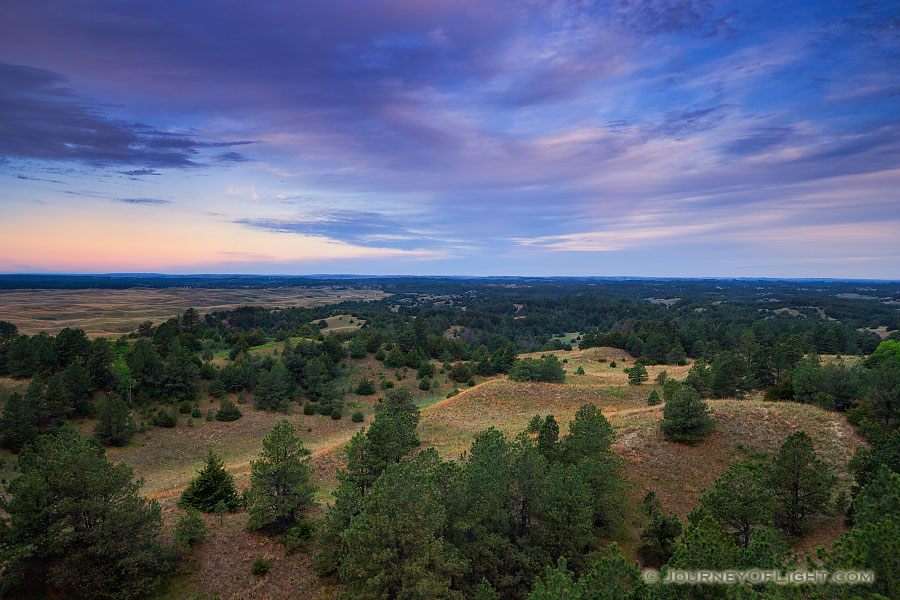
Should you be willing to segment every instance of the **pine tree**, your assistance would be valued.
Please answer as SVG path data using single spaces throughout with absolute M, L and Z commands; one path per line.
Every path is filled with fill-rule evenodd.
M 666 401 L 660 426 L 667 441 L 692 444 L 702 440 L 714 427 L 714 422 L 709 413 L 708 405 L 700 399 L 699 395 L 693 388 L 686 386 L 680 386 L 673 393 L 671 398 Z
M 827 512 L 831 506 L 832 491 L 836 480 L 829 466 L 817 456 L 810 437 L 802 430 L 789 435 L 774 458 L 769 484 L 775 496 L 777 521 L 793 534 L 801 533 L 804 522 L 808 517 Z
M 632 385 L 640 385 L 649 379 L 648 373 L 645 366 L 640 363 L 636 363 L 634 366 L 627 370 L 629 382 Z
M 73 427 L 65 425 L 52 434 L 41 436 L 19 460 L 19 476 L 9 484 L 7 499 L 1 504 L 4 551 L 0 557 L 5 583 L 10 583 L 18 576 L 24 584 L 36 583 L 43 589 L 50 583 L 54 597 L 64 593 L 67 597 L 89 599 L 130 599 L 148 595 L 169 567 L 169 554 L 156 541 L 161 527 L 161 512 L 158 504 L 137 494 L 143 481 L 133 479 L 133 470 L 123 463 L 114 465 L 107 460 L 104 450 L 97 440 L 81 437 Z
M 715 482 L 713 489 L 704 494 L 700 501 L 702 506 L 719 522 L 722 527 L 734 533 L 744 549 L 750 546 L 752 532 L 766 525 L 772 518 L 774 498 L 761 464 L 748 461 L 735 461 Z
M 255 390 L 255 407 L 260 410 L 286 411 L 290 402 L 293 390 L 293 383 L 289 372 L 283 363 L 279 361 L 271 369 L 260 374 Z
M 658 391 L 654 389 L 649 394 L 647 402 L 648 406 L 655 406 L 661 403 L 661 400 Z
M 94 434 L 104 445 L 119 446 L 124 446 L 136 432 L 137 428 L 128 406 L 124 400 L 117 398 L 111 398 L 101 407 L 100 419 L 95 427 Z
M 223 460 L 213 450 L 209 450 L 202 470 L 191 481 L 179 500 L 178 505 L 185 508 L 193 508 L 203 512 L 214 512 L 216 505 L 222 501 L 228 510 L 235 510 L 239 507 L 240 501 L 234 486 L 233 476 L 225 470 Z
M 248 511 L 249 515 L 248 527 L 252 529 L 269 528 L 279 533 L 296 522 L 301 512 L 312 506 L 316 487 L 309 479 L 314 471 L 306 457 L 309 453 L 296 433 L 292 424 L 286 420 L 281 420 L 263 439 L 263 447 L 258 460 L 251 462 L 251 482 Z
M 38 421 L 36 412 L 38 408 L 29 401 L 27 396 L 23 396 L 18 393 L 14 393 L 7 397 L 0 420 L 0 434 L 3 446 L 17 453 L 27 444 L 32 442 L 38 435 L 37 425 Z
M 229 399 L 223 399 L 215 416 L 216 420 L 223 422 L 231 422 L 240 419 L 243 415 L 239 408 Z

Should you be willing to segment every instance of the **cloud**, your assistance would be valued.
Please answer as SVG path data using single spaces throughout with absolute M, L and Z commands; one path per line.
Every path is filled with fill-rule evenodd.
M 114 200 L 120 203 L 136 205 L 164 205 L 172 203 L 168 200 L 150 198 L 118 198 Z
M 376 212 L 349 210 L 324 210 L 302 217 L 282 219 L 265 219 L 255 218 L 239 219 L 234 222 L 251 228 L 278 233 L 321 236 L 356 245 L 371 245 L 376 244 L 388 247 L 415 248 L 433 244 L 432 238 L 405 225 L 401 221 Z
M 134 177 L 139 176 L 160 175 L 160 173 L 154 169 L 146 168 L 136 169 L 125 171 L 120 171 L 121 174 L 132 176 Z
M 96 166 L 119 165 L 140 165 L 144 168 L 131 170 L 140 174 L 148 174 L 156 168 L 182 168 L 198 166 L 199 150 L 209 145 L 187 136 L 167 132 L 145 124 L 120 120 L 102 114 L 102 106 L 81 97 L 67 87 L 64 76 L 47 70 L 21 65 L 0 63 L 0 142 L 0 157 L 60 161 L 76 161 Z M 217 147 L 233 143 L 216 143 Z

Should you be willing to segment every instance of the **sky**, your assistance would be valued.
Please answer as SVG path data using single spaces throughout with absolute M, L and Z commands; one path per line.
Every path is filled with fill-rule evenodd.
M 4 0 L 0 26 L 0 272 L 317 273 L 475 275 L 900 278 L 900 4 L 895 0 L 798 2 L 683 0 L 331 0 L 327 2 Z

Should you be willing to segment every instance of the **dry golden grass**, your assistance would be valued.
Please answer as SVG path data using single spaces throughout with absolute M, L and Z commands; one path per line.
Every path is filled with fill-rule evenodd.
M 142 322 L 148 320 L 158 323 L 177 315 L 192 307 L 203 313 L 249 305 L 289 307 L 294 306 L 315 306 L 348 300 L 369 300 L 383 298 L 385 294 L 379 290 L 317 287 L 312 288 L 234 289 L 192 288 L 133 288 L 121 290 L 0 290 L 0 319 L 16 323 L 21 333 L 32 334 L 42 331 L 53 334 L 66 327 L 82 328 L 91 337 L 107 336 L 116 337 L 133 330 Z

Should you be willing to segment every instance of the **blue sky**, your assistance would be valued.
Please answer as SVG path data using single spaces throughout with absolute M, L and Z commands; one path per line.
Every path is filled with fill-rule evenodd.
M 191 272 L 530 275 L 900 277 L 900 6 L 895 2 L 530 1 L 228 2 L 155 2 L 10 0 L 0 28 L 0 272 Z

